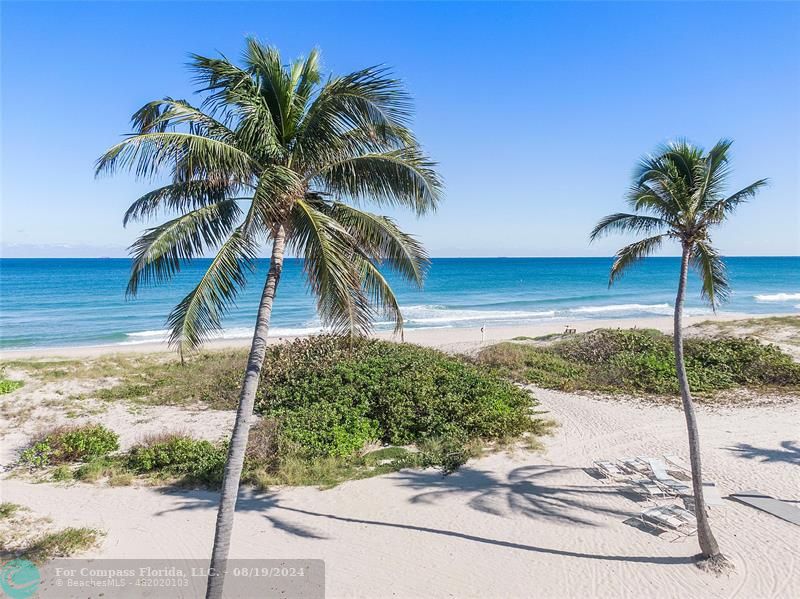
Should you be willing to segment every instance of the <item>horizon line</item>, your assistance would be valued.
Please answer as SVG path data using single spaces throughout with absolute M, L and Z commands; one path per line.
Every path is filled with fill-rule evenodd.
M 523 256 L 509 255 L 502 255 L 458 256 L 454 255 L 430 256 L 431 260 L 438 259 L 611 259 L 616 257 L 612 254 L 607 256 L 587 255 L 527 255 Z M 133 258 L 126 256 L 21 256 L 9 257 L 0 255 L 0 260 L 57 260 L 61 259 L 78 260 L 130 260 Z M 800 254 L 730 254 L 721 256 L 724 258 L 800 258 Z M 681 257 L 677 254 L 664 256 L 648 256 L 641 260 L 654 259 L 677 258 Z M 186 261 L 199 260 L 211 260 L 214 256 L 200 256 Z M 302 257 L 286 257 L 285 260 L 302 260 Z M 269 256 L 258 256 L 256 260 L 268 260 Z

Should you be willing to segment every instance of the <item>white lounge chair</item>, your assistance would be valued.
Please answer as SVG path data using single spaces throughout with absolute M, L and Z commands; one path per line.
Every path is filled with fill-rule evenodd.
M 642 458 L 621 458 L 619 461 L 628 472 L 632 474 L 648 476 L 650 475 L 650 468 L 646 460 Z
M 666 455 L 666 454 L 662 457 L 670 464 L 689 475 L 691 475 L 691 466 L 689 465 L 677 456 L 673 455 Z
M 715 482 L 711 481 L 703 481 L 703 491 L 705 502 L 707 506 L 719 506 L 724 504 L 718 488 Z M 691 466 L 686 463 L 678 456 L 665 454 L 663 457 L 668 463 L 682 471 L 689 477 L 691 477 Z
M 605 460 L 601 461 L 595 461 L 594 465 L 599 472 L 606 478 L 617 479 L 624 478 L 626 474 L 617 464 L 612 461 Z
M 646 459 L 655 478 L 655 482 L 667 492 L 676 496 L 684 497 L 693 495 L 692 488 L 682 482 L 675 479 L 667 473 L 666 466 L 662 460 L 655 458 L 648 458 Z
M 633 491 L 650 499 L 663 499 L 669 496 L 662 488 L 649 478 L 642 478 L 640 479 L 631 479 L 630 482 Z
M 642 512 L 640 517 L 642 521 L 649 524 L 653 524 L 667 531 L 673 531 L 681 535 L 688 536 L 696 532 L 695 516 L 690 512 L 678 506 L 672 505 L 661 505 L 646 509 Z

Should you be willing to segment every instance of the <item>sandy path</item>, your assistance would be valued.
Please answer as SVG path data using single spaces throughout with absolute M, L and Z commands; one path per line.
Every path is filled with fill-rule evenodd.
M 240 503 L 233 543 L 233 557 L 323 558 L 326 562 L 328 597 L 732 597 L 790 597 L 800 586 L 800 528 L 729 500 L 711 515 L 721 545 L 737 566 L 736 574 L 718 579 L 697 570 L 689 561 L 696 549 L 694 541 L 671 543 L 622 523 L 642 508 L 582 471 L 594 458 L 646 453 L 685 453 L 682 414 L 674 408 L 595 400 L 558 392 L 536 391 L 543 404 L 561 424 L 543 454 L 494 455 L 474 462 L 446 479 L 434 471 L 406 471 L 379 478 L 348 483 L 327 491 L 301 487 L 258 496 L 247 492 Z M 167 491 L 139 488 L 62 487 L 8 480 L 2 482 L 3 500 L 25 504 L 38 512 L 52 516 L 58 525 L 93 525 L 109 531 L 104 545 L 91 556 L 184 558 L 206 556 L 213 534 L 216 494 L 207 492 Z M 707 475 L 718 482 L 724 495 L 735 489 L 756 488 L 785 500 L 800 501 L 800 426 L 795 405 L 700 411 Z

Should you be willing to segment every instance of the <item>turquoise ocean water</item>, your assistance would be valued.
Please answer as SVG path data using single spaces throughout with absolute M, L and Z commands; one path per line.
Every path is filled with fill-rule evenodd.
M 632 271 L 611 289 L 606 288 L 610 258 L 434 258 L 424 290 L 419 291 L 394 280 L 407 328 L 504 326 L 548 321 L 560 326 L 582 319 L 639 317 L 671 314 L 678 267 L 677 258 L 650 258 Z M 190 290 L 208 262 L 200 260 L 190 264 L 168 285 L 144 289 L 136 299 L 126 300 L 124 293 L 130 264 L 128 259 L 0 259 L 0 349 L 18 348 L 129 344 L 163 340 L 165 321 L 170 309 Z M 754 313 L 800 313 L 800 257 L 740 257 L 727 259 L 734 294 L 720 311 Z M 313 302 L 306 289 L 300 260 L 287 260 L 273 316 L 271 336 L 311 333 L 320 329 Z M 267 261 L 260 261 L 255 275 L 226 319 L 221 337 L 242 339 L 251 333 L 260 291 L 267 269 Z M 697 278 L 691 278 L 687 314 L 711 313 L 700 299 Z M 390 324 L 378 322 L 376 329 L 390 329 Z

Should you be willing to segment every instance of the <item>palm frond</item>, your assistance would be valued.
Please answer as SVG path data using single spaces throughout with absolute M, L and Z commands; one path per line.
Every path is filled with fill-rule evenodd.
M 232 196 L 240 189 L 225 182 L 206 179 L 202 180 L 173 183 L 156 189 L 145 194 L 132 203 L 124 215 L 123 224 L 127 225 L 129 221 L 137 221 L 147 219 L 164 210 L 184 212 L 219 202 L 225 199 L 233 199 Z
M 354 244 L 347 231 L 331 217 L 316 209 L 304 200 L 299 200 L 293 205 L 290 244 L 296 254 L 304 257 L 304 268 L 309 285 L 317 300 L 317 306 L 322 322 L 336 332 L 354 335 L 364 334 L 370 330 L 373 312 L 361 285 L 361 274 L 356 267 Z
M 113 173 L 119 170 L 132 170 L 139 178 L 152 178 L 166 167 L 175 168 L 179 165 L 190 168 L 195 177 L 218 173 L 224 173 L 243 182 L 251 178 L 257 166 L 249 155 L 238 148 L 223 141 L 195 134 L 171 131 L 135 134 L 109 149 L 97 162 L 96 173 Z
M 700 276 L 702 284 L 702 295 L 716 312 L 717 305 L 726 300 L 730 293 L 726 267 L 721 257 L 715 248 L 710 244 L 710 240 L 701 240 L 694 243 L 690 257 L 691 263 Z
M 609 280 L 609 287 L 622 276 L 627 269 L 640 260 L 650 255 L 660 248 L 667 234 L 661 234 L 637 241 L 626 246 L 617 252 L 616 257 L 611 268 Z
M 133 115 L 132 122 L 135 132 L 141 133 L 163 132 L 184 124 L 189 126 L 191 133 L 227 142 L 232 143 L 235 137 L 234 133 L 227 125 L 201 109 L 193 106 L 184 100 L 177 100 L 168 97 L 147 103 Z
M 219 112 L 227 112 L 236 117 L 235 134 L 240 146 L 259 159 L 272 158 L 278 162 L 284 150 L 280 140 L 276 122 L 280 120 L 280 115 L 274 115 L 270 106 L 253 74 L 233 64 L 225 58 L 211 58 L 194 54 L 189 67 L 195 72 L 194 80 L 203 86 L 202 91 L 211 92 L 203 103 L 213 114 Z
M 721 222 L 740 205 L 750 200 L 755 197 L 759 190 L 768 185 L 768 179 L 760 179 L 733 194 L 710 205 L 701 215 L 700 222 L 702 225 L 717 224 Z
M 222 317 L 234 303 L 239 290 L 245 286 L 248 274 L 253 271 L 257 248 L 254 241 L 237 228 L 222 245 L 201 279 L 192 291 L 181 300 L 168 317 L 168 325 L 170 330 L 169 345 L 179 349 L 182 357 L 187 352 L 195 349 L 215 331 L 220 329 Z
M 372 201 L 379 205 L 398 206 L 410 208 L 419 216 L 436 209 L 442 192 L 442 182 L 435 168 L 436 164 L 428 158 L 415 146 L 398 150 L 372 154 L 366 154 L 327 165 L 311 177 L 311 181 L 325 193 L 348 198 L 354 201 Z
M 730 174 L 728 153 L 733 141 L 728 139 L 720 139 L 708 153 L 704 160 L 700 162 L 702 166 L 700 180 L 696 183 L 695 202 L 701 212 L 718 198 L 726 181 Z
M 670 196 L 668 191 L 656 181 L 651 180 L 643 183 L 637 182 L 631 187 L 626 195 L 626 201 L 629 207 L 636 212 L 648 213 L 655 214 L 666 221 L 671 222 L 675 220 L 680 209 Z
M 225 200 L 218 203 L 202 207 L 182 215 L 159 226 L 146 230 L 144 234 L 129 247 L 133 260 L 130 277 L 126 293 L 130 296 L 135 296 L 140 285 L 164 282 L 180 270 L 182 263 L 199 255 L 208 247 L 214 247 L 223 241 L 232 230 L 242 213 L 234 200 Z
M 367 212 L 339 202 L 328 204 L 320 202 L 314 205 L 321 211 L 329 215 L 345 229 L 354 240 L 356 247 L 360 248 L 370 259 L 387 266 L 399 274 L 406 280 L 421 287 L 430 263 L 429 257 L 422 244 L 412 236 L 402 231 L 391 218 Z
M 635 171 L 633 191 L 629 195 L 629 204 L 637 203 L 644 204 L 636 196 L 636 191 L 641 190 L 645 192 L 645 196 L 654 195 L 662 201 L 656 203 L 650 198 L 649 203 L 669 213 L 685 213 L 690 210 L 690 192 L 692 188 L 693 174 L 692 166 L 687 163 L 684 156 L 680 155 L 675 144 L 671 144 L 661 148 L 657 154 L 645 156 L 640 161 Z
M 306 126 L 313 127 L 321 125 L 321 120 L 330 117 L 349 123 L 349 127 L 371 124 L 408 125 L 411 119 L 412 109 L 411 99 L 400 80 L 392 77 L 390 68 L 378 66 L 372 66 L 344 76 L 337 77 L 327 82 L 309 109 L 306 120 Z
M 199 92 L 210 92 L 204 101 L 203 105 L 209 108 L 212 114 L 226 111 L 233 105 L 243 98 L 251 98 L 260 95 L 258 88 L 250 73 L 232 63 L 223 55 L 218 58 L 213 58 L 191 53 L 189 67 L 194 74 L 193 81 L 200 86 Z
M 361 280 L 361 284 L 371 304 L 376 309 L 377 313 L 394 320 L 394 333 L 402 333 L 404 322 L 398 301 L 390 285 L 378 268 L 368 256 L 355 252 L 355 263 Z
M 299 117 L 295 123 L 295 126 L 304 115 L 306 106 L 317 86 L 321 82 L 320 63 L 320 53 L 318 48 L 313 48 L 304 60 L 298 60 L 293 66 L 291 79 L 294 87 L 294 104 L 292 111 Z
M 646 215 L 625 213 L 615 213 L 602 218 L 593 229 L 590 235 L 590 241 L 594 241 L 598 238 L 613 233 L 648 233 L 669 227 L 669 223 L 661 218 Z
M 296 132 L 296 145 L 295 152 L 304 164 L 318 167 L 342 158 L 341 140 L 353 132 L 360 133 L 386 144 L 374 149 L 382 151 L 416 145 L 413 135 L 408 129 L 412 105 L 411 100 L 399 81 L 391 77 L 387 69 L 372 67 L 330 81 L 322 87 L 310 105 Z M 356 154 L 352 151 L 346 157 L 351 157 Z
M 287 143 L 291 138 L 290 124 L 294 90 L 289 73 L 284 69 L 279 52 L 275 47 L 263 45 L 252 37 L 247 39 L 246 49 L 243 57 L 248 70 L 252 75 L 257 83 L 259 91 L 269 107 L 276 129 L 277 136 L 283 143 Z

